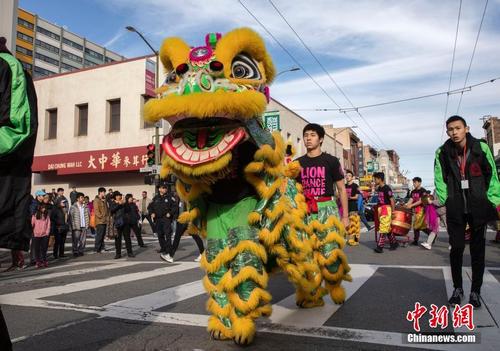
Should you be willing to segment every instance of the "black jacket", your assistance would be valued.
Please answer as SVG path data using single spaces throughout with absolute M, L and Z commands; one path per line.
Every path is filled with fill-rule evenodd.
M 468 132 L 466 146 L 468 155 L 465 168 L 465 176 L 469 183 L 468 189 L 462 191 L 461 184 L 461 176 L 458 164 L 458 151 L 451 139 L 447 141 L 436 151 L 435 168 L 435 178 L 436 192 L 441 203 L 446 205 L 447 222 L 461 222 L 464 213 L 470 214 L 473 219 L 474 226 L 481 226 L 497 217 L 495 206 L 499 205 L 500 194 L 497 171 L 490 150 L 485 142 L 474 138 Z
M 38 126 L 36 92 L 30 74 L 24 71 L 24 75 L 26 83 L 26 94 L 22 98 L 28 100 L 30 115 L 28 123 L 30 132 L 18 147 L 10 152 L 0 155 L 0 248 L 4 248 L 27 251 L 32 233 L 30 218 L 31 169 Z M 10 112 L 11 103 L 12 79 L 13 72 L 6 60 L 0 59 L 0 129 L 12 127 Z M 14 116 L 26 120 L 28 116 Z M 17 69 L 22 70 L 19 62 Z M 16 213 L 23 213 L 26 215 L 16 215 Z
M 112 214 L 115 225 L 120 222 L 126 225 L 125 221 L 126 217 L 125 216 L 125 205 L 123 204 L 119 204 L 113 201 L 112 201 L 110 205 L 110 213 Z
M 51 214 L 51 222 L 54 226 L 56 231 L 57 232 L 61 233 L 69 230 L 69 226 L 67 222 L 65 214 L 63 209 L 59 207 L 55 206 Z
M 148 207 L 148 212 L 151 214 L 155 213 L 155 220 L 163 218 L 168 218 L 169 220 L 173 220 L 177 218 L 179 209 L 177 201 L 175 197 L 172 193 L 167 193 L 164 195 L 156 195 Z M 170 216 L 166 217 L 168 213 Z

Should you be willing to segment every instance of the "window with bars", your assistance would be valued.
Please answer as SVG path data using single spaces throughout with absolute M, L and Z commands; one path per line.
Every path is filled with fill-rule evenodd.
M 18 45 L 16 47 L 16 52 L 29 56 L 33 57 L 33 51 Z
M 31 72 L 33 68 L 32 64 L 22 61 L 20 61 L 22 65 L 24 68 L 25 69 L 31 73 Z
M 77 114 L 77 136 L 86 136 L 88 133 L 88 104 L 81 104 L 76 106 Z
M 18 24 L 24 27 L 32 30 L 33 28 L 34 30 L 34 24 L 25 20 L 21 18 L 18 18 Z
M 39 26 L 36 28 L 37 32 L 38 32 L 42 34 L 52 38 L 58 41 L 60 41 L 60 35 L 57 34 L 52 32 L 51 31 Z
M 57 54 L 59 54 L 59 48 L 44 42 L 37 39 L 36 40 L 35 42 L 37 47 L 40 47 L 50 52 Z
M 77 43 L 73 41 L 63 37 L 62 42 L 67 45 L 77 49 L 83 51 L 83 45 Z
M 42 54 L 38 53 L 36 53 L 35 56 L 36 58 L 48 63 L 53 64 L 51 65 L 59 66 L 59 61 L 57 60 Z
M 92 57 L 101 60 L 99 61 L 104 61 L 104 56 L 101 54 L 95 51 L 88 48 L 85 48 L 85 53 Z
M 56 139 L 57 135 L 57 110 L 56 108 L 54 109 L 50 109 L 46 110 L 47 121 L 46 126 L 47 126 L 46 139 Z
M 113 100 L 109 100 L 107 101 L 108 105 L 108 118 L 109 122 L 108 127 L 108 132 L 119 132 L 120 130 L 120 116 L 121 100 L 119 99 L 115 99 Z
M 63 50 L 62 51 L 62 56 L 76 62 L 81 63 L 83 62 L 83 58 L 73 54 L 67 51 Z
M 33 43 L 33 37 L 32 37 L 21 32 L 17 32 L 17 38 L 18 38 L 24 41 L 31 43 Z
M 36 66 L 35 66 L 34 70 L 35 74 L 35 78 L 40 77 L 46 76 L 54 74 L 56 74 L 57 73 L 52 71 Z

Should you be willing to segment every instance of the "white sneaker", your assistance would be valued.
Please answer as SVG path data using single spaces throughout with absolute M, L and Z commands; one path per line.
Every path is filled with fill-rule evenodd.
M 158 236 L 157 233 L 153 233 L 153 236 L 156 237 Z
M 202 254 L 200 254 L 196 259 L 195 257 L 194 262 L 200 262 L 202 257 Z
M 421 246 L 429 250 L 431 250 L 432 246 L 428 243 L 427 242 L 423 242 L 422 241 Z
M 168 254 L 162 253 L 160 256 L 162 259 L 170 263 L 173 263 L 174 261 L 172 257 Z

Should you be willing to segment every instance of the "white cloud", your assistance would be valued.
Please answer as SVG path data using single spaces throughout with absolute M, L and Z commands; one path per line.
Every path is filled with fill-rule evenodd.
M 274 0 L 277 6 L 314 52 L 327 67 L 336 67 L 335 63 L 341 60 L 345 62 L 343 69 L 334 69 L 329 72 L 357 106 L 361 105 L 447 90 L 459 1 L 426 0 L 414 1 L 376 0 L 342 1 L 319 0 L 315 1 L 296 1 Z M 184 37 L 192 45 L 201 44 L 207 31 L 226 31 L 238 26 L 249 26 L 262 33 L 279 66 L 291 65 L 291 61 L 236 0 L 193 1 L 145 0 L 138 6 L 135 0 L 108 0 L 105 6 L 128 13 L 131 24 L 137 27 L 159 44 L 162 38 L 173 35 Z M 402 155 L 401 164 L 403 168 L 423 172 L 422 176 L 427 183 L 432 177 L 432 154 L 440 142 L 446 96 L 365 110 L 363 115 L 389 147 L 395 148 Z M 291 31 L 266 0 L 243 0 L 245 4 L 313 74 L 341 106 L 347 106 L 347 102 L 334 87 L 326 75 L 322 73 Z M 500 76 L 500 31 L 498 20 L 500 13 L 500 0 L 490 1 L 468 84 Z M 303 108 L 336 107 L 302 72 L 283 74 L 271 89 L 272 95 L 290 107 Z M 484 1 L 464 0 L 462 10 L 452 88 L 462 87 L 484 6 Z M 476 88 L 464 95 L 461 112 L 471 124 L 473 134 L 479 137 L 483 135 L 479 118 L 485 114 L 500 115 L 500 82 Z M 340 113 L 301 112 L 303 116 L 313 121 L 346 126 L 354 123 Z M 109 41 L 118 45 L 125 55 L 144 53 L 143 43 L 138 40 L 119 40 L 118 34 Z M 455 113 L 459 95 L 451 95 L 448 115 Z M 355 123 L 368 132 L 366 124 L 352 112 Z M 370 141 L 359 131 L 366 143 Z

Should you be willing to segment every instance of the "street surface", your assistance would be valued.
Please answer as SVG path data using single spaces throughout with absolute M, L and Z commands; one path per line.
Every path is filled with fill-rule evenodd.
M 55 263 L 51 260 L 49 268 L 38 270 L 31 268 L 16 272 L 0 273 L 0 301 L 16 351 L 61 350 L 240 350 L 232 341 L 212 341 L 206 331 L 208 313 L 205 309 L 206 296 L 201 281 L 203 272 L 193 260 L 199 254 L 191 237 L 183 237 L 173 265 L 162 261 L 156 251 L 159 246 L 153 236 L 145 235 L 146 249 L 134 246 L 135 258 L 114 260 L 114 250 L 101 254 L 92 254 L 93 240 L 88 240 L 86 256 L 77 258 L 69 257 Z M 486 268 L 482 293 L 483 307 L 474 313 L 474 319 L 481 341 L 475 345 L 410 345 L 403 342 L 408 332 L 412 332 L 412 323 L 406 320 L 406 312 L 413 309 L 416 301 L 430 309 L 430 304 L 445 305 L 452 289 L 451 274 L 448 265 L 448 247 L 446 233 L 441 234 L 432 251 L 412 246 L 377 254 L 373 252 L 374 236 L 373 232 L 363 233 L 360 247 L 345 247 L 352 270 L 353 283 L 344 283 L 348 297 L 343 306 L 334 305 L 328 297 L 324 308 L 298 309 L 294 302 L 294 289 L 283 274 L 270 276 L 269 289 L 273 296 L 273 313 L 271 317 L 259 319 L 257 337 L 248 350 L 389 350 L 413 349 L 476 350 L 498 350 L 500 314 L 500 246 L 489 242 L 495 235 L 490 230 L 487 235 Z M 464 262 L 464 288 L 467 300 L 470 289 L 470 261 L 467 247 Z M 427 316 L 419 321 L 423 332 L 437 331 L 430 328 Z M 1 251 L 2 270 L 7 267 L 8 253 Z M 450 312 L 450 324 L 445 331 L 453 331 L 452 317 Z M 114 248 L 113 242 L 106 241 L 107 247 Z

